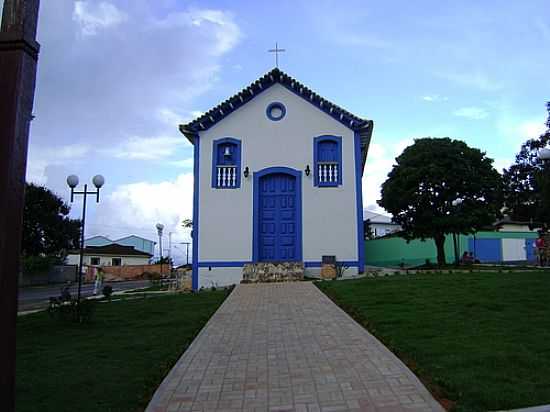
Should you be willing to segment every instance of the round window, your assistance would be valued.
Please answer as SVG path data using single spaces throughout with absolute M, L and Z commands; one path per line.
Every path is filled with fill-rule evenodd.
M 284 105 L 282 103 L 278 102 L 274 102 L 269 104 L 266 110 L 266 114 L 269 119 L 273 121 L 278 121 L 282 119 L 285 115 L 286 113 L 286 109 Z

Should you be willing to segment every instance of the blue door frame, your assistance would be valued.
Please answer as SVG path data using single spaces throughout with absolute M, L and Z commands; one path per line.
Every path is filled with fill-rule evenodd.
M 296 216 L 295 221 L 296 225 L 295 232 L 296 237 L 295 246 L 295 258 L 287 260 L 299 261 L 303 261 L 302 250 L 302 191 L 301 187 L 302 173 L 301 171 L 285 167 L 269 167 L 254 173 L 253 194 L 253 262 L 257 262 L 261 261 L 260 241 L 260 220 L 261 216 L 260 179 L 271 174 L 284 174 L 292 176 L 295 178 L 296 203 L 295 210 Z

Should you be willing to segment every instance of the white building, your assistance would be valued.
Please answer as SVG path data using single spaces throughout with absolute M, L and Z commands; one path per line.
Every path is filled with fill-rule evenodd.
M 127 246 L 131 246 L 140 251 L 153 255 L 156 242 L 139 236 L 133 235 L 126 236 L 118 239 L 112 240 L 107 237 L 101 235 L 97 235 L 89 238 L 84 241 L 85 246 L 103 246 L 113 244 L 123 245 Z
M 303 262 L 307 272 L 319 271 L 323 255 L 333 256 L 351 268 L 346 273 L 363 272 L 364 258 L 361 179 L 374 122 L 357 117 L 323 98 L 278 69 L 273 69 L 246 88 L 190 123 L 180 126 L 180 130 L 194 146 L 193 279 L 194 289 L 214 283 L 221 285 L 239 283 L 242 278 L 242 268 L 245 263 L 267 262 Z
M 365 222 L 368 221 L 373 237 L 379 237 L 384 236 L 401 230 L 400 225 L 392 222 L 391 216 L 386 215 L 366 210 L 363 213 Z
M 137 250 L 132 246 L 128 246 L 116 244 L 109 244 L 101 246 L 84 246 L 83 265 L 88 266 L 115 266 L 138 265 L 148 265 L 153 254 Z M 66 259 L 66 263 L 70 265 L 79 265 L 79 250 L 69 252 Z

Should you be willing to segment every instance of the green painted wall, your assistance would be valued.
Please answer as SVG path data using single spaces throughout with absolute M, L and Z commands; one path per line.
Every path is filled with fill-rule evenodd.
M 367 265 L 380 266 L 398 266 L 402 263 L 406 266 L 414 266 L 424 264 L 428 258 L 432 263 L 437 263 L 437 254 L 434 239 L 428 239 L 425 241 L 417 240 L 413 240 L 408 243 L 403 239 L 399 237 L 386 237 L 383 238 L 365 241 L 365 257 Z M 484 231 L 476 233 L 476 238 L 497 238 L 501 239 L 506 238 L 537 238 L 537 233 L 527 232 L 496 232 Z M 446 237 L 445 246 L 446 261 L 449 263 L 454 263 L 454 249 L 451 235 Z M 474 237 L 471 235 L 459 235 L 459 248 L 458 253 L 460 257 L 464 251 L 468 249 L 468 239 Z

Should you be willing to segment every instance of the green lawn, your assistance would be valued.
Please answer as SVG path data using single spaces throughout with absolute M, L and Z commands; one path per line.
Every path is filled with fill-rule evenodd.
M 227 291 L 221 291 L 132 299 L 108 303 L 98 303 L 93 322 L 87 326 L 53 320 L 45 312 L 17 318 L 17 411 L 139 411 L 144 409 L 156 388 L 175 362 L 225 298 Z
M 456 403 L 456 411 L 481 411 L 516 408 L 550 403 L 550 273 L 474 273 L 468 274 L 391 276 L 382 278 L 322 282 L 316 283 L 320 288 L 364 325 L 405 361 L 432 389 Z

